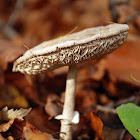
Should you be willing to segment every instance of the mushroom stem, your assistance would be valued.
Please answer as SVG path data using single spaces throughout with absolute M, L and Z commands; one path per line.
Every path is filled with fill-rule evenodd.
M 67 76 L 66 85 L 65 98 L 63 112 L 62 114 L 65 119 L 61 120 L 61 128 L 60 133 L 61 131 L 60 135 L 61 139 L 66 140 L 72 140 L 72 130 L 71 132 L 72 126 L 72 122 L 71 122 L 74 116 L 75 99 L 76 85 L 77 70 L 77 66 L 76 65 L 73 65 L 69 66 L 69 71 Z

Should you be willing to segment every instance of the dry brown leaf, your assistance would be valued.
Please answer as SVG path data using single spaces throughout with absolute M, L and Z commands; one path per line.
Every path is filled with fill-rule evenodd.
M 116 77 L 111 73 L 107 73 L 104 75 L 104 79 L 102 80 L 103 82 L 103 86 L 107 92 L 113 96 L 117 96 L 118 94 L 117 84 L 118 80 L 117 77 Z
M 38 133 L 38 134 L 33 132 L 32 130 L 26 127 L 24 129 L 24 136 L 26 140 L 54 140 L 54 139 L 50 134 L 44 133 Z
M 92 27 L 95 26 L 100 25 L 105 22 L 103 21 L 110 20 L 111 20 L 110 14 L 108 8 L 108 0 L 101 1 L 97 0 L 85 1 L 74 1 L 64 0 L 57 2 L 59 1 L 49 1 L 45 0 L 37 1 L 38 0 L 33 1 L 29 1 L 25 0 L 25 4 L 26 6 L 22 9 L 20 13 L 16 24 L 17 24 L 19 29 L 22 28 L 22 34 L 28 45 L 29 46 L 35 45 L 35 44 L 47 39 L 53 38 L 57 36 L 63 35 L 67 33 L 73 28 L 78 25 L 78 30 L 88 27 Z M 34 26 L 31 25 L 35 22 Z M 98 8 L 96 7 L 101 7 L 103 8 Z M 61 7 L 65 7 L 66 8 L 61 8 Z M 99 13 L 101 14 L 96 14 Z M 25 18 L 26 15 L 26 20 Z
M 4 70 L 6 70 L 8 65 L 8 63 L 12 62 L 21 55 L 25 52 L 25 48 L 23 47 L 16 46 L 15 44 L 9 41 L 4 40 L 0 40 L 0 60 L 3 60 L 1 61 L 0 62 L 0 68 Z
M 129 82 L 136 85 L 140 85 L 138 83 L 133 81 L 130 77 L 129 75 L 132 74 L 135 78 L 139 80 L 140 78 L 140 61 L 139 63 L 140 57 L 139 53 L 140 51 L 140 39 L 138 40 L 128 41 L 122 45 L 119 49 L 112 53 L 107 56 L 106 62 L 106 66 L 107 70 L 112 73 L 112 74 L 118 78 L 123 81 Z
M 47 97 L 47 101 L 45 106 L 45 110 L 47 114 L 51 117 L 57 116 L 58 115 L 62 113 L 62 106 L 63 106 L 61 102 L 60 101 L 59 95 L 58 97 L 56 94 L 51 94 Z
M 26 132 L 23 130 L 28 129 L 34 134 L 37 135 L 43 133 L 37 129 L 32 125 L 26 121 L 24 120 L 25 121 L 21 121 L 17 119 L 16 118 L 13 124 L 9 130 L 9 133 L 10 131 L 12 135 L 15 139 L 26 138 L 24 137 L 26 133 Z
M 39 109 L 35 108 L 37 109 L 32 109 L 32 110 L 26 118 L 26 120 L 38 129 L 44 132 L 55 133 L 55 132 L 59 132 L 59 121 L 55 120 L 50 121 L 49 118 L 49 116 L 42 111 L 44 110 L 42 110 L 38 108 Z
M 92 72 L 92 77 L 93 79 L 98 81 L 102 80 L 103 77 L 105 73 L 105 67 L 106 63 L 104 58 L 100 59 L 99 59 L 97 63 L 96 62 L 94 69 L 96 70 L 92 70 L 95 72 Z
M 26 125 L 23 130 L 23 137 L 27 140 L 54 140 L 51 134 L 45 133 L 47 132 L 42 132 L 29 123 L 27 122 L 26 121 Z
M 98 97 L 99 95 L 99 100 L 100 104 L 104 105 L 113 103 L 114 102 L 110 99 L 109 98 L 106 94 L 99 94 Z
M 26 96 L 26 99 L 29 99 L 33 101 L 34 102 L 38 101 L 39 96 L 36 88 L 37 86 L 35 84 L 35 76 L 25 75 L 24 75 L 20 73 L 15 73 L 11 72 L 13 73 L 7 73 L 5 76 L 6 81 L 9 81 L 7 82 L 13 85 L 21 91 L 22 91 L 22 95 L 23 93 L 25 98 Z M 28 108 L 24 106 L 23 108 Z
M 27 140 L 53 140 L 53 136 L 50 134 L 43 132 L 41 132 L 41 131 L 37 129 L 32 125 L 26 121 L 25 120 L 23 121 L 17 120 L 19 119 L 13 119 L 15 120 L 11 120 L 8 122 L 0 125 L 0 132 L 6 132 L 4 133 L 3 133 L 5 137 L 9 137 L 6 139 L 11 140 L 10 138 L 16 139 L 20 139 L 23 138 Z M 10 133 L 10 137 L 9 135 Z
M 7 136 L 9 137 L 5 140 L 13 140 L 15 139 L 11 136 Z
M 119 17 L 119 23 L 124 23 L 124 22 L 126 19 L 134 14 L 135 14 L 136 11 L 134 7 L 131 6 L 133 5 L 122 5 L 118 7 Z
M 119 23 L 126 23 L 130 25 L 130 29 L 129 33 L 139 34 L 137 35 L 139 35 L 140 26 L 139 21 L 140 16 L 138 12 L 139 12 L 138 8 L 137 10 L 135 5 L 135 7 L 131 4 L 126 4 L 128 5 L 123 4 L 125 5 L 120 5 L 118 8 L 119 19 L 118 20 Z
M 84 109 L 88 109 L 87 108 L 92 106 L 93 105 L 97 104 L 97 98 L 96 93 L 92 90 L 86 90 L 82 89 L 78 91 L 77 90 L 76 96 L 77 106 L 76 104 L 77 108 L 80 108 L 78 109 L 83 111 Z
M 27 109 L 20 108 L 18 111 L 16 108 L 15 112 L 13 109 L 8 110 L 8 107 L 3 108 L 0 112 L 0 120 L 3 121 L 7 121 L 12 120 L 16 118 L 20 120 L 23 120 L 23 116 L 24 118 L 31 110 L 31 108 Z
M 20 93 L 18 89 L 13 86 L 9 84 L 8 85 L 6 84 L 0 84 L 0 92 L 1 90 L 0 99 L 0 108 L 4 108 L 2 107 L 7 106 L 10 108 L 28 108 L 29 106 L 29 105 L 26 98 Z
M 0 132 L 0 140 L 5 140 L 5 139 Z
M 15 120 L 10 120 L 9 122 L 1 124 L 0 127 L 0 132 L 5 132 L 10 128 L 14 121 Z
M 14 119 L 14 121 L 10 128 L 6 133 L 5 131 L 5 135 L 9 136 L 10 133 L 10 137 L 11 135 L 14 139 L 18 139 L 22 138 L 23 134 L 23 130 L 26 125 L 27 122 L 24 120 L 23 121 L 16 119 Z
M 105 140 L 103 133 L 103 124 L 100 118 L 96 116 L 91 112 L 90 113 L 91 121 L 91 125 L 92 129 L 96 132 L 97 136 L 102 140 Z

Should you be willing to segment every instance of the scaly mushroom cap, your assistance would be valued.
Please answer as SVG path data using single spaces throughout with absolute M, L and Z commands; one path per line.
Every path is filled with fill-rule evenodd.
M 22 73 L 32 74 L 36 74 L 47 71 L 53 70 L 60 67 L 68 65 L 70 65 L 82 62 L 87 61 L 101 57 L 113 51 L 118 48 L 121 44 L 123 44 L 127 37 L 129 29 L 128 25 L 124 24 L 109 24 L 111 25 L 91 28 L 86 29 L 82 31 L 65 36 L 52 40 L 44 42 L 29 50 L 21 57 L 17 59 L 14 63 L 13 70 L 15 72 L 19 71 Z

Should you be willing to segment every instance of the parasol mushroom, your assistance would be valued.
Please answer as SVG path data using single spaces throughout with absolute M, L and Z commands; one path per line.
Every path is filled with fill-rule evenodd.
M 71 140 L 72 138 L 71 126 L 73 117 L 74 117 L 75 96 L 76 86 L 76 80 L 77 66 L 76 66 L 78 63 L 87 61 L 101 57 L 109 53 L 110 53 L 116 49 L 122 44 L 123 44 L 127 37 L 129 29 L 128 25 L 124 24 L 109 24 L 111 25 L 91 28 L 86 29 L 82 31 L 65 36 L 61 38 L 48 41 L 44 42 L 29 50 L 21 57 L 17 59 L 14 63 L 13 70 L 15 72 L 20 71 L 21 73 L 28 74 L 38 74 L 42 72 L 49 71 L 59 68 L 63 66 L 69 66 L 69 69 L 66 82 L 66 87 L 64 107 L 62 115 L 63 115 L 61 122 L 61 132 L 60 137 L 65 140 Z

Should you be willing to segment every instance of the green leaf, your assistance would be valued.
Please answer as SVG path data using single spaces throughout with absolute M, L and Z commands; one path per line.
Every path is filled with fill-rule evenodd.
M 140 140 L 140 107 L 139 107 L 136 105 L 132 103 L 127 103 L 129 104 L 124 104 L 118 107 L 117 106 L 117 110 L 116 108 L 119 117 L 125 127 L 129 132 L 132 136 L 138 140 Z

